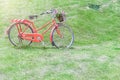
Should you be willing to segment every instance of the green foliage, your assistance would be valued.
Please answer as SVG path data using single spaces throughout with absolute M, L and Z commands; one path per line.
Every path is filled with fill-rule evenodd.
M 120 78 L 120 57 L 119 53 L 120 47 L 120 37 L 119 39 L 120 33 L 120 13 L 120 2 L 115 3 L 104 9 L 102 11 L 98 10 L 89 9 L 87 4 L 93 4 L 102 5 L 110 1 L 108 0 L 91 0 L 93 1 L 87 0 L 62 0 L 64 1 L 58 0 L 16 0 L 3 0 L 1 1 L 0 2 L 0 80 L 119 80 Z M 42 12 L 52 8 L 56 8 L 65 11 L 67 15 L 67 19 L 66 24 L 68 24 L 73 29 L 75 36 L 75 42 L 72 48 L 70 49 L 57 49 L 51 46 L 43 47 L 40 42 L 40 44 L 34 42 L 31 46 L 18 48 L 14 47 L 9 43 L 8 38 L 5 38 L 5 36 L 4 32 L 6 29 L 10 24 L 10 20 L 16 18 L 20 19 L 24 19 L 24 18 L 28 19 L 28 16 L 34 14 L 39 14 Z M 39 26 L 46 21 L 50 19 L 50 18 L 49 14 L 48 16 L 42 16 L 38 19 L 37 19 L 35 23 L 38 27 Z

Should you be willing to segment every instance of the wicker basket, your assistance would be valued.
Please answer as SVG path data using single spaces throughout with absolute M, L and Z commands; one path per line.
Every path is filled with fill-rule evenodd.
M 56 16 L 59 22 L 61 22 L 65 21 L 65 14 L 61 13 L 57 13 Z

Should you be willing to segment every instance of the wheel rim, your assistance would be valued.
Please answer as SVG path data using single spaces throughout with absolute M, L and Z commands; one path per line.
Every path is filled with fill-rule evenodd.
M 27 41 L 27 40 L 22 39 L 19 35 L 19 32 L 21 28 L 21 32 L 23 32 L 25 30 L 25 32 L 24 33 L 33 33 L 33 31 L 32 28 L 26 24 L 23 23 L 16 23 L 11 26 L 10 30 L 9 30 L 9 33 L 8 36 L 10 41 L 14 46 L 26 46 L 32 43 L 32 41 Z M 17 25 L 17 26 L 16 26 Z M 19 29 L 19 30 L 18 29 Z M 26 30 L 25 29 L 26 29 Z
M 56 30 L 57 30 L 56 28 L 53 32 L 53 39 L 54 45 L 58 48 L 66 48 L 64 47 L 69 48 L 71 46 L 74 40 L 74 35 L 72 31 L 69 27 L 64 25 L 60 25 L 58 28 L 59 31 L 60 29 L 60 34 L 59 36 Z

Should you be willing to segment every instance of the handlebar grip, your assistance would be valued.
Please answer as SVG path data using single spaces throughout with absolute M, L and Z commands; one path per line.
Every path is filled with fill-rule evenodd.
M 39 14 L 42 15 L 46 13 L 44 13 Z

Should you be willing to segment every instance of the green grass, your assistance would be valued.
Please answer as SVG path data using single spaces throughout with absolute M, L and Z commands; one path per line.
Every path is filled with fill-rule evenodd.
M 110 0 L 91 0 L 93 1 L 85 0 L 69 0 L 65 1 L 57 0 L 52 1 L 48 0 L 17 0 L 19 1 L 13 0 L 3 0 L 5 1 L 0 1 L 0 80 L 118 80 L 120 79 L 119 75 L 120 75 L 120 42 L 119 34 L 120 30 L 119 21 L 120 23 L 120 11 L 119 0 L 116 4 L 112 4 L 107 8 L 103 9 L 103 11 L 98 11 L 86 8 L 89 3 L 98 4 L 104 4 L 108 2 Z M 25 18 L 28 19 L 28 16 L 32 14 L 38 14 L 44 11 L 49 9 L 54 8 L 54 7 L 60 9 L 64 9 L 67 14 L 67 24 L 70 25 L 74 32 L 75 36 L 75 41 L 71 49 L 57 49 L 51 46 L 48 46 L 49 43 L 46 41 L 44 42 L 48 45 L 45 47 L 40 44 L 33 43 L 30 47 L 25 47 L 17 48 L 12 46 L 9 41 L 5 36 L 4 32 L 6 29 L 10 24 L 10 20 L 15 18 L 19 18 L 21 19 Z M 51 17 L 47 16 L 43 16 L 45 17 L 40 17 L 39 21 L 36 22 L 36 25 L 40 25 L 46 21 Z

